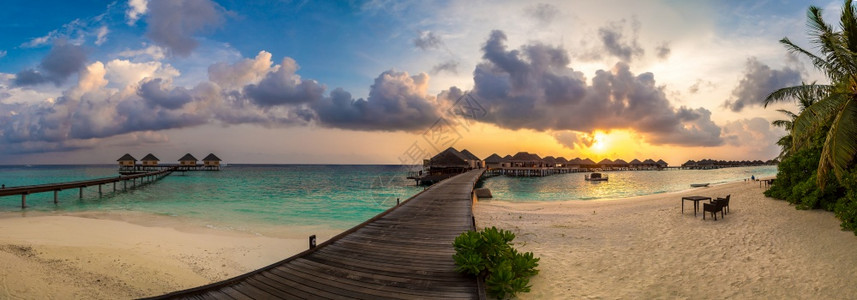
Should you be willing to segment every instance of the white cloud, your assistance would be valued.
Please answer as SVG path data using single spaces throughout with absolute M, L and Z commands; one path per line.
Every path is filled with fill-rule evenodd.
M 141 80 L 148 78 L 160 78 L 171 79 L 179 76 L 182 74 L 170 65 L 155 61 L 136 63 L 128 60 L 114 59 L 106 63 L 106 77 L 112 86 L 123 89 L 123 94 L 133 93 Z
M 122 57 L 138 59 L 146 58 L 147 57 L 156 60 L 161 60 L 165 58 L 165 54 L 164 50 L 160 47 L 155 45 L 150 45 L 144 48 L 135 50 L 125 50 L 118 53 L 117 52 L 117 56 Z
M 48 44 L 52 39 L 56 36 L 57 32 L 56 30 L 50 32 L 46 35 L 41 37 L 34 38 L 29 41 L 22 44 L 20 46 L 24 48 L 32 48 L 37 47 Z
M 5 50 L 0 50 L 0 58 L 2 58 L 6 56 L 7 55 L 7 51 Z
M 127 25 L 134 25 L 139 18 L 143 15 L 147 13 L 148 9 L 148 0 L 128 0 L 128 8 L 126 12 Z
M 106 26 L 102 26 L 97 29 L 96 34 L 96 39 L 95 43 L 96 45 L 100 45 L 104 43 L 107 39 L 106 37 L 109 32 L 109 30 Z
M 210 80 L 224 88 L 235 88 L 243 86 L 247 84 L 258 83 L 267 73 L 276 71 L 279 65 L 273 67 L 272 54 L 264 50 L 259 52 L 254 59 L 246 58 L 232 64 L 228 64 L 223 62 L 219 62 L 212 65 L 208 68 L 209 81 Z

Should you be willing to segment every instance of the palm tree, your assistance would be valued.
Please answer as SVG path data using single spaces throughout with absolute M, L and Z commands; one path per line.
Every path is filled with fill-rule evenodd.
M 792 126 L 793 141 L 792 149 L 801 149 L 812 133 L 829 124 L 817 170 L 818 185 L 823 188 L 828 174 L 831 169 L 840 181 L 857 153 L 857 108 L 857 14 L 851 0 L 846 0 L 843 6 L 840 21 L 841 31 L 835 31 L 832 26 L 824 22 L 820 8 L 811 5 L 808 11 L 810 41 L 821 51 L 819 56 L 796 45 L 787 38 L 780 40 L 791 53 L 806 56 L 814 66 L 828 77 L 830 84 L 824 85 L 820 84 L 802 85 L 779 89 L 768 96 L 765 101 L 765 105 L 774 102 L 797 98 L 802 92 L 818 100 L 798 115 Z
M 793 142 L 793 136 L 792 131 L 794 122 L 802 112 L 816 102 L 815 95 L 808 93 L 809 89 L 797 93 L 797 99 L 796 99 L 800 109 L 797 115 L 793 112 L 783 109 L 776 110 L 786 115 L 789 118 L 785 120 L 776 120 L 772 122 L 773 126 L 784 128 L 787 132 L 787 134 L 779 139 L 777 143 L 782 149 L 778 159 L 781 159 L 791 153 Z M 811 85 L 815 85 L 814 81 Z M 806 85 L 804 82 L 802 85 Z

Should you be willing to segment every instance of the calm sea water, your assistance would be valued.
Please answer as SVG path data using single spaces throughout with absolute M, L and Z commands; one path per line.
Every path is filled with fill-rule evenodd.
M 397 197 L 404 200 L 422 190 L 406 179 L 400 166 L 336 165 L 231 165 L 218 172 L 175 172 L 155 183 L 125 192 L 112 193 L 112 185 L 103 185 L 104 196 L 99 198 L 97 186 L 85 188 L 83 200 L 79 199 L 77 189 L 60 191 L 58 205 L 53 204 L 53 192 L 28 195 L 26 210 L 71 212 L 88 211 L 135 211 L 199 219 L 216 226 L 232 227 L 237 224 L 260 223 L 279 225 L 324 226 L 343 229 L 354 226 L 395 205 Z M 0 183 L 13 186 L 82 180 L 118 176 L 117 169 L 113 164 L 92 166 L 43 166 L 21 167 L 0 166 Z M 21 211 L 19 196 L 0 197 L 0 211 Z M 121 182 L 116 186 L 121 191 Z
M 760 166 L 703 170 L 634 171 L 620 171 L 602 172 L 609 177 L 609 181 L 603 182 L 592 182 L 583 180 L 586 173 L 561 174 L 544 177 L 514 177 L 502 176 L 492 177 L 484 180 L 483 186 L 490 189 L 495 200 L 516 201 L 524 202 L 531 201 L 582 200 L 621 198 L 687 190 L 692 183 L 705 183 L 716 184 L 744 180 L 754 176 L 758 178 L 763 177 L 775 176 L 777 172 L 776 166 Z
M 99 198 L 97 186 L 85 188 L 83 199 L 78 199 L 78 189 L 60 191 L 58 205 L 53 204 L 53 192 L 28 195 L 26 211 L 54 212 L 129 211 L 196 219 L 213 226 L 234 228 L 243 224 L 264 224 L 280 226 L 321 226 L 337 229 L 346 229 L 362 222 L 394 205 L 397 197 L 404 200 L 422 190 L 404 177 L 406 172 L 399 166 L 333 165 L 231 165 L 218 172 L 200 172 L 174 173 L 155 183 L 124 192 L 112 193 L 112 185 L 103 186 L 104 195 Z M 606 172 L 611 179 L 607 182 L 588 182 L 583 179 L 584 173 L 564 174 L 545 177 L 494 177 L 483 180 L 483 186 L 490 188 L 496 200 L 517 201 L 541 201 L 616 198 L 684 190 L 692 183 L 708 182 L 713 184 L 742 180 L 751 176 L 762 177 L 776 175 L 776 166 L 690 171 L 632 171 Z M 92 166 L 0 166 L 0 183 L 8 187 L 15 186 L 74 181 L 118 176 L 115 165 L 96 165 Z M 21 212 L 19 196 L 0 197 L 0 211 Z

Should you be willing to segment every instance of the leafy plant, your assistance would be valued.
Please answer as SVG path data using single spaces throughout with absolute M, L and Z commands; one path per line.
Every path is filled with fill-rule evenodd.
M 537 269 L 539 258 L 534 257 L 532 252 L 520 253 L 512 247 L 511 242 L 515 239 L 515 234 L 509 231 L 492 227 L 477 231 L 467 231 L 456 237 L 453 245 L 456 252 L 453 256 L 458 272 L 479 276 L 485 278 L 486 290 L 489 294 L 501 299 L 513 296 L 520 292 L 530 292 L 529 278 L 539 273 Z

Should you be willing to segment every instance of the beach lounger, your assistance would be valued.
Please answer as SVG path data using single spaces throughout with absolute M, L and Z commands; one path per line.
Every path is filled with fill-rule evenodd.
M 703 203 L 703 220 L 705 220 L 706 211 L 707 212 L 711 213 L 714 218 L 715 222 L 717 219 L 716 214 L 717 212 L 721 212 L 721 218 L 723 218 L 723 213 L 722 208 L 720 204 L 715 202 L 716 203 Z

